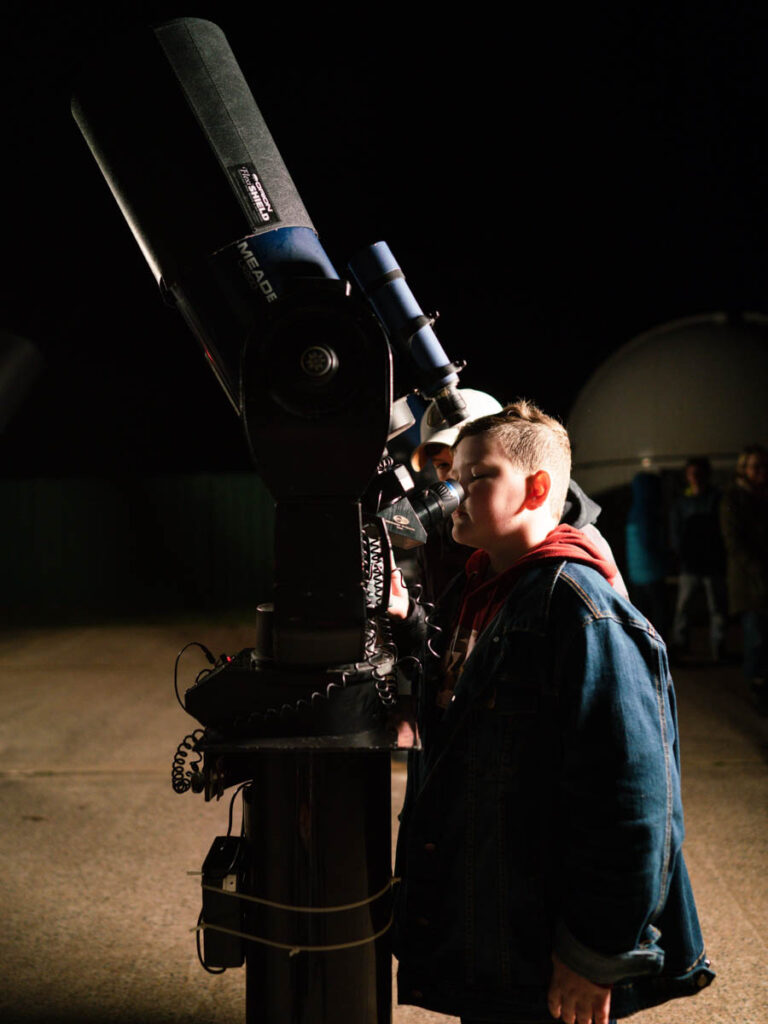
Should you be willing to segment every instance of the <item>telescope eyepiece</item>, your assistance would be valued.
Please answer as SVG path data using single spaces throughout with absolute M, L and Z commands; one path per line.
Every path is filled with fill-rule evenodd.
M 461 504 L 465 496 L 464 489 L 457 481 L 447 480 L 438 483 L 423 491 L 418 495 L 409 496 L 413 508 L 421 523 L 427 531 L 434 528 L 442 520 L 449 517 Z

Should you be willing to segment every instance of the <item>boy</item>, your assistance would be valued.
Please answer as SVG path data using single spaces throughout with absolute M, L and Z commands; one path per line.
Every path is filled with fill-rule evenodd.
M 453 517 L 453 538 L 476 549 L 467 562 L 466 573 L 449 587 L 430 622 L 425 623 L 394 575 L 391 614 L 398 619 L 399 644 L 424 631 L 437 658 L 427 659 L 425 680 L 418 695 L 422 752 L 412 754 L 395 870 L 401 880 L 396 909 L 399 1001 L 462 1017 L 463 1024 L 563 1021 L 567 1024 L 597 1024 L 702 988 L 711 981 L 680 846 L 683 832 L 673 698 L 664 645 L 650 624 L 610 586 L 616 570 L 581 532 L 559 523 L 570 474 L 570 447 L 565 429 L 530 403 L 520 402 L 462 427 L 456 446 L 453 471 L 467 498 Z

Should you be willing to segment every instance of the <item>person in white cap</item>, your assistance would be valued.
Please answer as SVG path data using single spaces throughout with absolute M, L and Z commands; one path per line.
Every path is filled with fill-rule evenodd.
M 502 406 L 493 396 L 481 391 L 470 389 L 462 389 L 458 392 L 464 400 L 466 407 L 466 417 L 456 425 L 447 425 L 435 403 L 430 403 L 421 420 L 420 427 L 420 444 L 411 455 L 411 466 L 421 473 L 431 461 L 440 480 L 445 481 L 451 469 L 453 460 L 452 447 L 462 426 L 466 423 L 480 417 L 501 411 Z
M 410 459 L 412 467 L 420 472 L 432 465 L 440 481 L 445 481 L 451 473 L 453 462 L 453 446 L 463 425 L 482 416 L 498 412 L 502 409 L 501 403 L 485 392 L 461 388 L 460 393 L 466 404 L 466 417 L 460 423 L 448 426 L 434 402 L 430 403 L 420 422 L 420 444 L 413 452 Z M 452 539 L 452 519 L 446 519 L 436 528 L 430 531 L 426 543 L 415 552 L 424 599 L 432 604 L 453 578 L 464 569 L 467 558 L 467 549 Z

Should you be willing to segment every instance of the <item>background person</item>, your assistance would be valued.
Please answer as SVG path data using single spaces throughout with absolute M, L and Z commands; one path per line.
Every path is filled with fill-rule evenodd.
M 420 425 L 420 445 L 411 453 L 411 466 L 421 473 L 430 465 L 440 482 L 448 479 L 453 465 L 453 446 L 463 425 L 482 416 L 501 411 L 502 406 L 494 397 L 484 392 L 471 389 L 461 389 L 460 393 L 466 404 L 466 417 L 460 424 L 448 426 L 434 403 L 430 403 L 422 417 Z M 463 570 L 469 551 L 452 540 L 452 521 L 446 518 L 428 532 L 426 543 L 417 549 L 416 560 L 424 601 L 432 604 L 457 574 Z
M 626 525 L 626 564 L 632 601 L 655 626 L 664 637 L 668 635 L 669 614 L 665 580 L 666 574 L 667 550 L 665 538 L 663 497 L 661 481 L 657 474 L 649 471 L 643 471 L 636 474 L 631 483 L 631 503 Z
M 756 443 L 745 448 L 739 457 L 735 480 L 725 491 L 721 507 L 721 527 L 727 555 L 727 580 L 730 611 L 741 616 L 743 635 L 743 669 L 760 712 L 768 715 L 768 579 L 768 451 Z
M 672 632 L 673 650 L 679 655 L 689 650 L 692 609 L 697 592 L 703 588 L 708 608 L 711 658 L 716 662 L 723 659 L 726 623 L 725 553 L 720 526 L 720 513 L 721 492 L 711 484 L 711 467 L 707 457 L 690 458 L 685 467 L 686 491 L 673 503 L 671 517 L 671 546 L 679 561 L 678 587 Z

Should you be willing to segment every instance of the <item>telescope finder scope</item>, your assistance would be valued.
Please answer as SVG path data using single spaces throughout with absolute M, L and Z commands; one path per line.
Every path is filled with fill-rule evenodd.
M 392 345 L 407 356 L 405 361 L 415 374 L 415 384 L 426 399 L 434 399 L 446 421 L 450 424 L 461 422 L 466 416 L 465 405 L 457 389 L 459 371 L 463 365 L 450 362 L 432 327 L 434 320 L 422 311 L 388 245 L 384 242 L 377 242 L 358 253 L 349 263 L 348 268 L 352 278 L 366 297 L 385 329 Z

